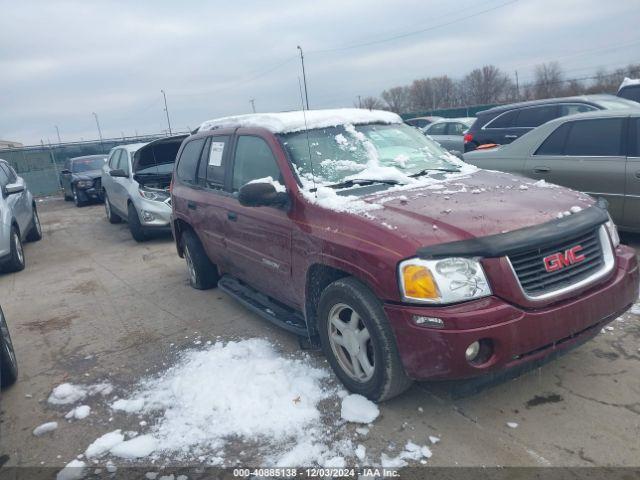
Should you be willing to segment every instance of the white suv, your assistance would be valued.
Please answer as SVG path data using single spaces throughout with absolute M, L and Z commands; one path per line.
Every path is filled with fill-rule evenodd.
M 7 272 L 19 271 L 25 269 L 25 260 L 22 241 L 38 241 L 43 237 L 35 203 L 31 193 L 27 188 L 24 179 L 18 176 L 13 168 L 5 161 L 0 159 L 0 270 Z

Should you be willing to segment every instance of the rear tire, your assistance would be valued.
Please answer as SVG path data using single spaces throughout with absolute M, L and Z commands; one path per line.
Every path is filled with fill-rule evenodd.
M 105 212 L 109 223 L 114 224 L 121 223 L 122 219 L 118 214 L 114 213 L 110 202 L 105 192 L 104 197 Z
M 12 225 L 10 235 L 10 254 L 9 259 L 4 266 L 4 271 L 9 272 L 15 272 L 23 270 L 25 267 L 25 258 L 22 243 L 19 232 L 15 226 Z
M 142 225 L 140 221 L 136 210 L 133 204 L 129 203 L 128 208 L 128 221 L 129 227 L 131 234 L 135 241 L 140 242 L 146 241 L 148 238 L 147 233 Z
M 17 362 L 11 339 L 4 315 L 0 307 L 0 386 L 4 388 L 9 386 L 16 382 L 18 375 L 18 371 Z
M 26 237 L 27 242 L 33 242 L 38 241 L 42 239 L 42 230 L 41 225 L 37 211 L 36 207 L 34 205 L 33 210 L 33 215 L 31 227 L 27 236 Z
M 187 264 L 190 285 L 195 289 L 204 290 L 212 288 L 216 286 L 220 277 L 219 276 L 217 266 L 210 261 L 199 239 L 192 230 L 186 230 L 182 235 L 182 239 L 185 259 Z
M 332 283 L 322 292 L 318 309 L 318 326 L 322 349 L 337 376 L 351 392 L 362 395 L 375 402 L 387 400 L 400 394 L 411 386 L 412 380 L 407 377 L 400 359 L 394 335 L 379 299 L 364 285 L 354 278 L 343 278 Z

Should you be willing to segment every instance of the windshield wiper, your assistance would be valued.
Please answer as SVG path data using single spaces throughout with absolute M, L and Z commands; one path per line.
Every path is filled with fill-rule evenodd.
M 410 175 L 409 176 L 413 178 L 419 177 L 428 174 L 428 173 L 433 171 L 438 172 L 446 172 L 453 173 L 460 172 L 460 170 L 459 169 L 443 168 L 427 168 L 420 171 Z
M 389 180 L 367 179 L 351 179 L 349 180 L 330 185 L 327 187 L 336 189 L 345 188 L 351 187 L 355 185 L 361 186 L 362 185 L 370 185 L 376 183 L 395 185 L 399 183 L 398 181 L 394 180 Z

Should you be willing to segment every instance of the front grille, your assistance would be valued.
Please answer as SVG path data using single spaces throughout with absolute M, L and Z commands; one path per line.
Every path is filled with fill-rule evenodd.
M 102 190 L 101 189 L 101 178 L 96 178 L 93 183 L 94 188 L 98 191 Z
M 604 264 L 603 253 L 598 228 L 591 231 L 574 236 L 551 245 L 547 245 L 520 253 L 508 256 L 524 292 L 529 296 L 534 297 L 559 290 L 572 285 L 595 274 L 603 268 Z M 555 253 L 562 253 L 577 245 L 583 246 L 580 254 L 586 257 L 583 261 L 569 265 L 552 272 L 548 272 L 545 267 L 544 258 Z

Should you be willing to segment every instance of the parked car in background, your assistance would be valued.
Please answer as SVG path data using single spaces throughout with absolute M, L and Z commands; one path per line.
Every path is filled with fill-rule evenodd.
M 77 207 L 80 207 L 91 201 L 102 201 L 101 175 L 105 160 L 108 155 L 91 155 L 68 159 L 65 163 L 64 167 L 60 172 L 60 181 L 63 191 L 64 200 L 73 200 Z
M 475 150 L 479 145 L 492 144 L 506 145 L 510 143 L 534 128 L 550 120 L 564 116 L 591 111 L 604 110 L 626 110 L 638 107 L 638 103 L 611 95 L 602 94 L 548 99 L 516 103 L 495 107 L 478 113 L 477 118 L 464 137 L 465 152 Z
M 123 220 L 127 221 L 133 238 L 138 242 L 146 240 L 151 231 L 170 231 L 171 202 L 169 190 L 176 154 L 185 135 L 181 135 L 161 139 L 148 143 L 139 143 L 115 147 L 111 150 L 108 160 L 103 166 L 102 181 L 106 216 L 110 223 L 118 223 Z
M 402 393 L 414 379 L 467 378 L 495 372 L 510 373 L 592 338 L 637 300 L 639 280 L 635 250 L 619 244 L 618 234 L 604 207 L 586 195 L 557 186 L 553 192 L 514 175 L 477 169 L 459 160 L 393 113 L 353 109 L 244 115 L 208 121 L 182 144 L 176 164 L 172 188 L 173 228 L 178 254 L 185 258 L 191 285 L 199 290 L 217 286 L 262 317 L 320 346 L 339 379 L 351 390 L 378 402 Z M 558 220 L 557 212 L 573 212 Z
M 0 387 L 5 388 L 16 382 L 18 374 L 18 369 L 16 356 L 10 334 L 4 313 L 0 305 Z
M 23 270 L 25 266 L 25 259 L 23 247 L 23 242 L 39 241 L 42 237 L 42 232 L 35 201 L 25 182 L 6 161 L 0 159 L 0 271 L 11 272 Z
M 443 118 L 432 123 L 422 130 L 424 134 L 429 136 L 447 150 L 452 153 L 460 155 L 464 152 L 464 143 L 463 139 L 464 135 L 471 126 L 475 120 L 475 117 L 464 117 L 460 118 Z
M 465 161 L 483 168 L 520 174 L 531 178 L 569 187 L 607 200 L 610 214 L 621 230 L 640 231 L 640 109 L 628 111 L 618 110 L 600 111 L 560 118 L 547 123 L 528 133 L 513 143 L 492 149 L 474 151 L 464 154 Z
M 625 78 L 620 86 L 616 96 L 637 102 L 640 102 L 640 79 Z
M 443 118 L 438 116 L 424 116 L 422 117 L 417 117 L 405 120 L 404 123 L 411 126 L 421 129 L 438 120 Z

